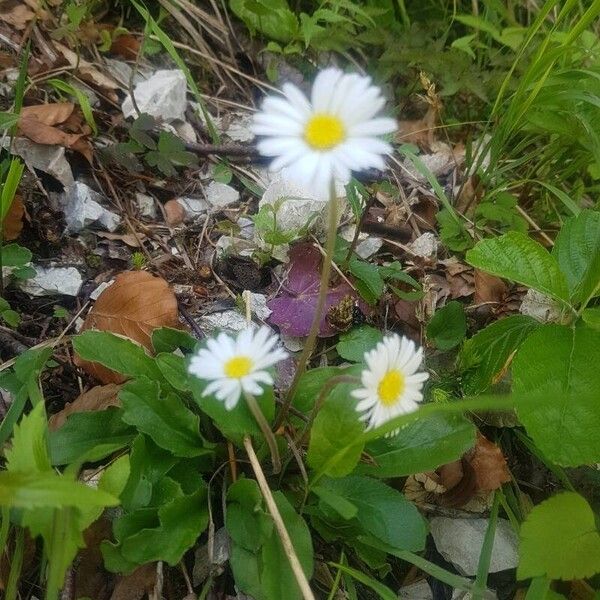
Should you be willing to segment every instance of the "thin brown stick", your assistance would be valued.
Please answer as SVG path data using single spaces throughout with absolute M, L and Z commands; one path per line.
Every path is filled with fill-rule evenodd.
M 252 442 L 249 436 L 244 436 L 244 445 L 268 510 L 273 520 L 284 550 L 304 599 L 305 600 L 316 600 L 310 588 L 309 583 L 303 570 L 280 513 L 265 477 L 253 447 Z

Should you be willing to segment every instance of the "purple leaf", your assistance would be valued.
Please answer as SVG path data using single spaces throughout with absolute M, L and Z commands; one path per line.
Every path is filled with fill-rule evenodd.
M 277 325 L 282 333 L 296 337 L 303 337 L 308 335 L 314 315 L 318 296 L 322 257 L 318 249 L 311 243 L 304 242 L 296 245 L 289 251 L 290 266 L 284 290 L 280 295 L 266 303 L 272 312 L 269 318 L 270 323 Z M 358 300 L 357 294 L 345 281 L 341 281 L 328 289 L 324 313 L 321 321 L 319 333 L 319 337 L 331 337 L 337 333 L 335 329 L 329 325 L 326 319 L 327 310 L 331 307 L 337 305 L 345 296 L 349 295 Z

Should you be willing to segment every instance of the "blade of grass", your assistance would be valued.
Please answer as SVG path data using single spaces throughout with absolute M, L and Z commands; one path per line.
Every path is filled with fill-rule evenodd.
M 335 567 L 340 571 L 352 577 L 361 583 L 365 585 L 374 591 L 384 600 L 397 600 L 397 595 L 391 589 L 362 572 L 345 565 L 337 563 L 328 563 L 330 567 Z
M 487 588 L 487 580 L 490 566 L 495 535 L 497 524 L 500 499 L 500 495 L 496 492 L 494 499 L 484 539 L 481 550 L 475 581 L 473 586 L 472 593 L 473 600 L 483 600 L 485 592 Z

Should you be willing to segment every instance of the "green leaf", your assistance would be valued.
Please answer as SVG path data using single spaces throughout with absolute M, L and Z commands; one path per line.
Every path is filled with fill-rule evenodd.
M 583 302 L 592 296 L 600 294 L 600 212 L 584 210 L 579 215 L 566 219 L 556 239 L 552 254 L 556 259 L 567 280 L 573 303 Z
M 85 508 L 91 506 L 114 506 L 119 504 L 118 499 L 107 493 L 73 481 L 52 471 L 45 473 L 27 473 L 2 471 L 0 475 L 0 505 L 14 508 L 31 509 L 41 507 L 49 508 L 78 507 Z
M 179 349 L 189 351 L 193 351 L 197 344 L 197 340 L 185 331 L 168 327 L 161 327 L 153 330 L 151 336 L 153 349 L 156 353 L 169 352 L 174 352 Z
M 355 409 L 356 402 L 350 396 L 350 391 L 354 386 L 343 384 L 334 388 L 319 412 L 312 426 L 307 457 L 307 463 L 315 472 L 315 481 L 324 474 L 333 477 L 341 477 L 350 473 L 359 461 L 363 448 L 363 443 L 359 440 L 364 428 Z
M 297 389 L 292 400 L 292 405 L 301 412 L 307 413 L 311 410 L 319 395 L 320 391 L 329 379 L 341 375 L 345 373 L 344 369 L 337 367 L 318 367 L 305 372 L 301 375 Z
M 230 0 L 229 5 L 232 12 L 239 18 L 253 31 L 257 31 L 263 34 L 268 38 L 286 44 L 294 40 L 299 34 L 299 25 L 297 17 L 290 9 L 286 0 L 276 0 L 276 9 L 272 2 L 268 9 L 263 3 L 252 0 Z
M 123 407 L 123 421 L 134 426 L 140 431 L 151 437 L 156 444 L 177 456 L 184 457 L 197 456 L 211 452 L 204 447 L 204 442 L 199 433 L 199 417 L 190 411 L 183 403 L 179 397 L 173 394 L 161 395 L 159 383 L 145 378 L 139 378 L 124 385 L 119 394 Z
M 34 473 L 51 472 L 51 468 L 47 440 L 47 423 L 44 404 L 40 402 L 30 413 L 22 418 L 19 424 L 15 426 L 10 449 L 6 450 L 7 470 L 11 472 Z
M 532 577 L 546 576 L 550 579 L 572 580 L 589 578 L 600 571 L 600 536 L 597 530 L 594 513 L 584 498 L 578 494 L 571 492 L 564 492 L 550 498 L 533 508 L 522 525 L 520 530 L 519 565 L 517 571 L 517 578 L 522 580 Z
M 342 496 L 333 491 L 327 487 L 316 485 L 310 490 L 317 495 L 322 503 L 325 504 L 334 510 L 343 520 L 349 520 L 355 517 L 358 511 L 357 507 Z
M 172 353 L 163 353 L 158 354 L 155 360 L 157 366 L 168 383 L 175 389 L 182 392 L 190 392 L 185 358 Z
M 50 453 L 53 465 L 62 465 L 71 463 L 79 460 L 83 457 L 88 461 L 93 462 L 101 459 L 128 445 L 136 434 L 135 430 L 122 421 L 123 409 L 113 408 L 101 411 L 75 413 L 69 416 L 65 424 L 57 430 L 49 432 L 49 439 Z
M 372 589 L 383 600 L 397 600 L 398 595 L 385 585 L 374 579 L 363 572 L 345 565 L 334 563 L 329 563 L 330 565 L 349 575 L 364 585 Z
M 153 359 L 147 355 L 143 347 L 124 337 L 118 336 L 112 333 L 88 330 L 75 337 L 73 341 L 74 350 L 82 359 L 98 363 L 121 374 L 131 377 L 145 376 L 151 379 L 162 380 L 162 376 Z
M 356 278 L 355 285 L 365 300 L 370 304 L 375 304 L 379 299 L 383 293 L 384 287 L 384 281 L 380 274 L 377 266 L 354 257 L 350 261 L 348 267 L 350 273 Z
M 368 325 L 363 325 L 340 335 L 338 344 L 336 345 L 336 349 L 341 358 L 353 362 L 362 362 L 364 357 L 364 353 L 372 349 L 383 339 L 383 335 L 380 330 Z
M 473 246 L 473 240 L 465 228 L 461 221 L 456 219 L 453 213 L 444 208 L 438 212 L 436 217 L 440 227 L 440 240 L 451 250 L 461 252 Z
M 460 302 L 454 300 L 449 302 L 443 307 L 437 310 L 427 326 L 427 337 L 432 340 L 438 349 L 445 351 L 453 348 L 459 344 L 464 338 L 467 330 L 467 324 L 463 306 Z
M 405 550 L 418 551 L 424 549 L 427 532 L 426 522 L 413 504 L 408 501 L 401 493 L 378 480 L 362 476 L 350 476 L 339 479 L 326 479 L 322 481 L 321 487 L 325 487 L 345 499 L 357 508 L 356 519 L 365 533 L 371 535 L 394 548 Z
M 587 308 L 582 311 L 581 315 L 583 322 L 587 324 L 591 328 L 600 331 L 600 307 L 594 307 L 592 308 Z
M 382 437 L 367 444 L 364 451 L 371 457 L 368 462 L 360 463 L 356 469 L 356 473 L 382 478 L 398 477 L 433 470 L 440 466 L 458 459 L 475 444 L 475 426 L 461 415 L 433 415 L 408 424 L 399 431 L 397 435 L 388 438 Z
M 521 406 L 517 405 L 518 416 L 535 443 L 548 459 L 562 466 L 576 466 L 600 461 L 600 412 L 598 408 L 598 391 L 600 387 L 600 333 L 582 325 L 572 328 L 552 324 L 542 326 L 528 337 L 519 349 L 513 362 L 513 391 L 517 394 L 534 393 L 539 401 Z
M 540 326 L 539 322 L 532 318 L 525 315 L 512 315 L 503 319 L 493 322 L 465 342 L 459 354 L 458 361 L 459 368 L 463 371 L 463 385 L 466 392 L 470 394 L 481 392 L 487 389 L 497 375 L 502 372 L 510 356 L 531 333 Z
M 2 246 L 2 258 L 4 267 L 17 267 L 25 265 L 33 260 L 31 251 L 15 243 Z
M 532 288 L 560 301 L 567 303 L 569 299 L 569 292 L 566 278 L 560 270 L 557 261 L 543 246 L 522 233 L 511 231 L 499 237 L 483 240 L 465 254 L 468 263 L 475 267 Z
M 206 384 L 197 377 L 189 376 L 189 382 L 194 399 L 200 409 L 210 417 L 225 436 L 241 443 L 241 438 L 245 435 L 262 436 L 262 433 L 244 398 L 240 398 L 237 405 L 230 411 L 226 409 L 224 403 L 212 395 L 203 396 Z M 262 395 L 256 398 L 258 404 L 268 422 L 272 421 L 275 411 L 275 403 L 272 387 L 267 387 Z
M 127 562 L 140 565 L 149 562 L 161 560 L 167 562 L 170 566 L 175 566 L 204 530 L 208 523 L 207 493 L 206 487 L 198 477 L 201 487 L 194 493 L 176 498 L 159 508 L 157 513 L 149 509 L 142 509 L 141 515 L 147 517 L 138 523 L 138 526 L 130 525 L 125 537 L 117 536 L 117 527 L 115 523 L 115 534 L 118 540 L 118 549 Z M 110 544 L 104 542 L 101 547 L 104 556 L 110 553 Z M 159 523 L 155 526 L 149 526 L 155 522 L 155 514 Z

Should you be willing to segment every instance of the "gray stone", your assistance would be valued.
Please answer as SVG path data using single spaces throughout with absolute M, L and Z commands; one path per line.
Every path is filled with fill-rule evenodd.
M 111 232 L 115 231 L 122 221 L 119 216 L 104 208 L 98 201 L 103 199 L 102 195 L 96 192 L 81 182 L 76 182 L 75 184 L 66 189 L 62 206 L 65 216 L 65 220 L 67 224 L 67 231 L 70 233 L 78 233 L 83 229 L 91 225 L 97 225 Z
M 209 203 L 203 198 L 184 197 L 177 199 L 177 202 L 182 205 L 185 210 L 186 216 L 186 220 L 193 220 L 207 212 L 210 208 Z
M 136 203 L 138 207 L 139 213 L 141 217 L 150 218 L 155 218 L 157 214 L 156 205 L 153 197 L 146 194 L 140 193 L 139 192 L 135 194 Z
M 74 181 L 72 171 L 68 162 L 65 157 L 65 148 L 61 146 L 37 144 L 25 138 L 17 138 L 13 141 L 12 152 L 17 155 L 20 156 L 29 167 L 37 169 L 54 177 L 66 187 L 72 185 Z
M 46 267 L 35 265 L 36 275 L 32 278 L 26 280 L 18 281 L 16 285 L 23 291 L 32 296 L 52 296 L 56 295 L 77 296 L 83 282 L 81 275 L 78 270 L 72 267 Z
M 224 208 L 238 201 L 240 197 L 239 192 L 232 187 L 226 184 L 214 181 L 213 180 L 205 190 L 207 200 L 213 209 L 219 209 Z
M 435 517 L 430 520 L 430 530 L 436 546 L 441 555 L 447 560 L 455 565 L 457 569 L 465 575 L 472 576 L 476 575 L 484 538 L 488 524 L 488 519 L 456 519 L 445 517 Z M 507 520 L 499 519 L 497 525 L 494 541 L 489 572 L 493 573 L 518 567 L 518 537 Z
M 183 121 L 187 102 L 186 94 L 187 90 L 187 83 L 185 75 L 181 70 L 176 69 L 172 70 L 158 70 L 151 77 L 135 86 L 133 93 L 140 112 L 149 114 L 154 117 L 166 121 L 178 119 Z M 123 114 L 126 118 L 137 115 L 130 96 L 128 95 L 122 105 Z

